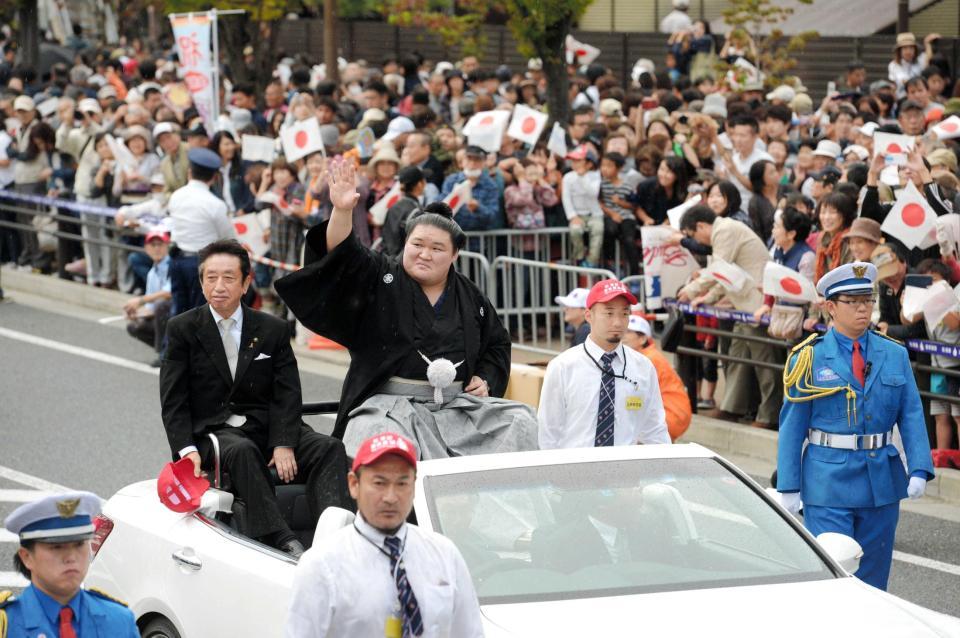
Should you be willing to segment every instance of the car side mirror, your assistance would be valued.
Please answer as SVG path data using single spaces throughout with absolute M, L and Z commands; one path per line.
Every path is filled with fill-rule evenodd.
M 841 565 L 849 574 L 855 574 L 859 567 L 863 552 L 862 548 L 856 540 L 846 535 L 834 532 L 823 532 L 816 537 L 818 542 L 831 558 Z
M 234 500 L 234 496 L 232 493 L 214 488 L 209 488 L 203 493 L 198 511 L 200 513 L 208 518 L 214 518 L 217 513 L 231 513 Z

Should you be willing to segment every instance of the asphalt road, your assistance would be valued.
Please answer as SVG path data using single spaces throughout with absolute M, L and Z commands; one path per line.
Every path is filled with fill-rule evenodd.
M 154 358 L 150 350 L 126 335 L 122 322 L 101 324 L 102 313 L 22 295 L 0 304 L 0 494 L 0 521 L 23 500 L 33 499 L 41 490 L 62 487 L 89 490 L 107 498 L 126 484 L 154 477 L 170 457 L 160 418 L 156 371 L 146 365 Z M 936 517 L 903 510 L 895 548 L 910 562 L 895 560 L 889 591 L 923 606 L 960 617 L 960 511 L 955 507 L 929 510 L 946 512 Z M 301 356 L 301 375 L 304 401 L 337 399 L 344 369 Z M 0 528 L 0 589 L 16 586 L 11 561 L 17 545 L 13 537 Z M 320 431 L 328 431 L 332 421 L 322 418 L 308 419 Z M 88 349 L 82 354 L 64 351 L 62 344 Z

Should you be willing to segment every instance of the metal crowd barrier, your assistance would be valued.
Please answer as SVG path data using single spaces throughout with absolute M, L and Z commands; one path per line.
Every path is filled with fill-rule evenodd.
M 575 265 L 572 261 L 572 251 L 569 235 L 569 227 L 562 226 L 536 229 L 503 229 L 487 231 L 467 231 L 467 250 L 482 254 L 491 264 L 498 256 L 525 259 L 547 263 L 554 262 Z M 614 256 L 615 270 L 619 271 L 623 267 L 619 242 L 614 242 Z
M 724 330 L 695 325 L 684 322 L 684 337 L 676 351 L 677 357 L 677 370 L 691 394 L 691 400 L 695 406 L 698 383 L 696 359 L 709 359 L 737 363 L 781 371 L 785 365 L 751 360 L 722 353 L 704 350 L 698 346 L 695 337 L 697 333 L 714 335 L 718 337 L 751 341 L 782 349 L 784 353 L 784 364 L 788 350 L 803 339 L 792 342 L 768 337 L 739 334 Z M 960 396 L 938 394 L 929 391 L 929 375 L 934 373 L 960 378 L 960 369 L 942 368 L 911 360 L 911 365 L 915 372 L 921 397 L 928 400 L 936 400 L 960 405 Z M 701 316 L 757 325 L 752 314 L 732 309 L 707 306 L 692 307 L 688 304 L 665 299 L 664 306 L 678 309 L 686 316 Z M 908 350 L 920 354 L 931 354 L 960 359 L 960 345 L 917 339 L 908 339 L 905 344 Z M 826 331 L 826 325 L 817 325 L 817 332 Z
M 565 295 L 577 287 L 590 287 L 599 280 L 616 277 L 614 273 L 607 269 L 583 267 L 503 256 L 494 259 L 489 269 L 489 295 L 502 321 L 511 333 L 514 347 L 529 351 L 552 355 L 560 353 L 568 347 L 564 330 L 563 309 L 556 304 L 554 298 L 559 295 Z
M 461 250 L 456 265 L 457 271 L 469 279 L 486 295 L 491 299 L 490 282 L 490 263 L 484 255 L 471 251 Z

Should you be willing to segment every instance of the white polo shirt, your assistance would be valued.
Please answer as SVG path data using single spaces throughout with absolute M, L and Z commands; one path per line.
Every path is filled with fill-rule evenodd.
M 539 404 L 539 444 L 541 449 L 594 447 L 595 443 L 601 386 L 600 358 L 606 352 L 589 337 L 583 344 L 569 349 L 552 360 L 547 368 Z M 648 358 L 621 343 L 616 349 L 616 355 L 612 363 L 613 372 L 620 377 L 615 380 L 615 414 L 614 445 L 671 443 L 665 420 L 665 416 L 655 368 Z

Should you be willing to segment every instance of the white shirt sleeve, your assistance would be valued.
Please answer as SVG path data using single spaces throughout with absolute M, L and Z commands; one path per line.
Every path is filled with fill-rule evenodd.
M 558 359 L 554 359 L 547 367 L 541 392 L 538 413 L 538 436 L 540 449 L 554 449 L 559 447 L 562 439 L 566 421 L 566 412 L 564 386 L 565 386 L 563 365 Z
M 571 220 L 579 214 L 575 209 L 572 198 L 573 178 L 571 175 L 576 176 L 575 172 L 571 171 L 562 177 L 562 187 L 561 198 L 564 211 L 567 219 Z
M 220 205 L 214 215 L 214 222 L 218 236 L 222 239 L 235 239 L 236 235 L 234 227 L 227 215 L 227 206 L 222 200 L 218 200 Z
M 184 458 L 188 454 L 194 452 L 198 452 L 198 448 L 194 445 L 190 445 L 185 447 L 178 452 L 180 459 Z
M 336 598 L 334 580 L 326 566 L 317 556 L 308 551 L 300 560 L 295 570 L 294 580 L 284 636 L 288 638 L 314 638 L 328 636 L 334 611 L 333 606 Z
M 655 368 L 649 360 L 645 360 L 644 374 L 648 377 L 647 395 L 643 400 L 637 443 L 648 444 L 671 444 L 671 440 L 665 419 L 665 413 Z
M 456 581 L 455 582 L 456 593 L 453 605 L 453 615 L 450 627 L 450 636 L 469 638 L 482 638 L 484 634 L 478 600 L 468 568 L 459 552 L 453 547 L 453 557 Z

